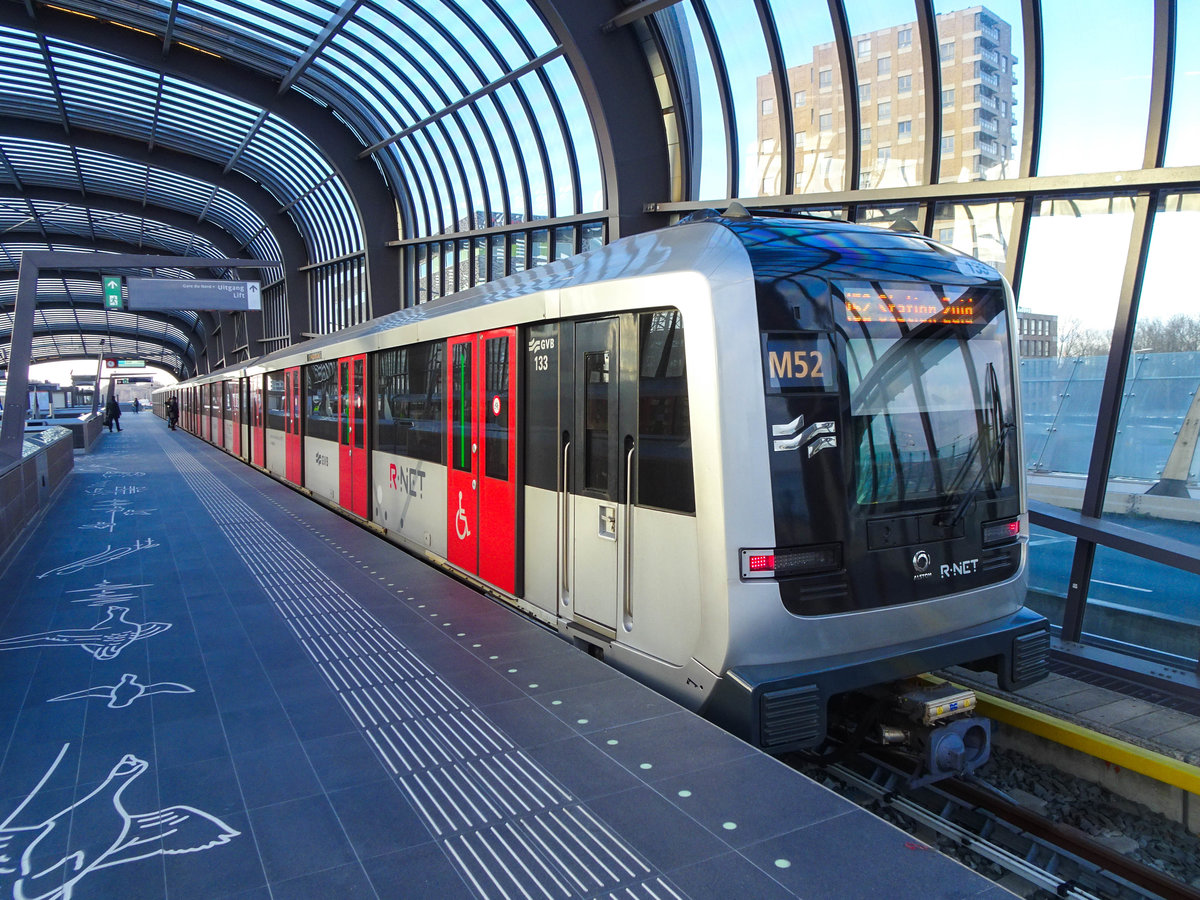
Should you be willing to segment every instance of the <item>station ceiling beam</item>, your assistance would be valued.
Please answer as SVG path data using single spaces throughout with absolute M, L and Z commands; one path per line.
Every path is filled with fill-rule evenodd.
M 364 146 L 333 112 L 295 91 L 279 94 L 279 83 L 229 58 L 219 59 L 175 44 L 168 47 L 169 53 L 164 56 L 163 35 L 156 36 L 30 2 L 26 4 L 0 3 L 0 26 L 29 30 L 108 53 L 169 76 L 221 92 L 276 115 L 304 133 L 318 149 L 342 181 L 359 216 L 364 236 L 372 309 L 376 316 L 399 307 L 399 269 L 386 243 L 398 238 L 397 206 L 382 173 L 372 160 L 357 158 Z M 309 330 L 306 318 L 299 331 Z

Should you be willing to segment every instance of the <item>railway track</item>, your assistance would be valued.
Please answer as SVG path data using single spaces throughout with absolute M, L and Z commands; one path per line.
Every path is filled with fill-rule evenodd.
M 1004 798 L 995 791 L 962 779 L 950 779 L 914 790 L 907 789 L 908 772 L 898 760 L 865 755 L 846 762 L 822 767 L 804 765 L 809 775 L 877 812 L 890 811 L 921 832 L 932 832 L 1004 870 L 1027 885 L 1053 896 L 1078 900 L 1139 900 L 1145 898 L 1200 900 L 1200 890 L 1106 847 L 1078 829 L 1051 821 Z

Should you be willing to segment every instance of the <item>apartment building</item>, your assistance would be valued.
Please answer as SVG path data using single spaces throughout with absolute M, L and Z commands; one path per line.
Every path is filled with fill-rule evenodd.
M 942 126 L 940 136 L 930 133 L 925 114 L 925 75 L 916 22 L 904 23 L 853 36 L 854 85 L 859 99 L 861 161 L 857 187 L 869 188 L 928 183 L 930 174 L 923 172 L 926 140 L 940 140 L 940 181 L 955 181 L 1002 177 L 1013 167 L 1015 59 L 1011 51 L 1011 25 L 981 5 L 937 16 Z M 811 61 L 787 69 L 792 111 L 796 193 L 845 190 L 847 131 L 844 79 L 833 42 L 813 46 Z M 765 74 L 758 79 L 759 192 L 766 197 L 783 192 L 778 101 L 773 80 Z

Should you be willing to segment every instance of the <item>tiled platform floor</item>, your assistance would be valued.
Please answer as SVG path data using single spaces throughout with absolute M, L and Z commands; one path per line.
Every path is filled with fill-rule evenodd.
M 0 576 L 0 898 L 438 898 L 873 898 L 999 898 L 1006 892 L 424 564 L 229 457 L 147 414 L 123 416 L 124 433 L 104 435 L 98 451 L 78 458 L 75 475 Z

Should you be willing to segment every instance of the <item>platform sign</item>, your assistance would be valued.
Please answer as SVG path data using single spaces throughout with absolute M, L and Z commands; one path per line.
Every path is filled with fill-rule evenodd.
M 146 368 L 146 361 L 141 359 L 106 358 L 105 363 L 106 368 L 126 369 L 135 368 Z
M 104 309 L 122 311 L 124 307 L 122 296 L 122 276 L 116 275 L 102 274 L 102 280 L 104 299 Z
M 261 281 L 245 281 L 166 278 L 128 278 L 127 282 L 129 310 L 173 310 L 248 311 L 261 309 Z

